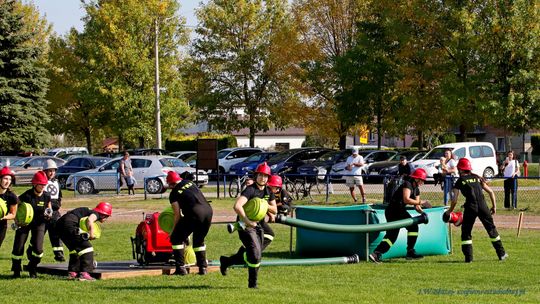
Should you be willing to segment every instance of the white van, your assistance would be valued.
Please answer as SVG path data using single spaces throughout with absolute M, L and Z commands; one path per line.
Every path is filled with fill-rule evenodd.
M 412 164 L 414 168 L 422 168 L 426 170 L 429 179 L 432 179 L 434 173 L 438 172 L 438 166 L 440 163 L 440 158 L 444 156 L 444 150 L 451 149 L 453 154 L 459 159 L 465 157 L 471 161 L 472 167 L 472 172 L 486 178 L 491 178 L 495 176 L 498 170 L 494 146 L 488 142 L 458 142 L 440 145 L 434 148 L 421 159 L 413 162 Z

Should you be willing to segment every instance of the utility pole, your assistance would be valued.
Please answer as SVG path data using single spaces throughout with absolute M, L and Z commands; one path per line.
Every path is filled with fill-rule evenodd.
M 159 69 L 159 45 L 158 41 L 159 33 L 159 26 L 158 19 L 156 16 L 155 23 L 155 46 L 154 44 L 155 52 L 155 97 L 156 107 L 155 111 L 156 137 L 156 147 L 161 150 L 162 147 L 161 125 L 160 112 L 160 92 Z

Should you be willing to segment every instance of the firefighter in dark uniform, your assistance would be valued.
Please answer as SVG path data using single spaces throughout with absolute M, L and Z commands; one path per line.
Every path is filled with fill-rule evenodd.
M 169 186 L 172 189 L 169 198 L 170 203 L 174 212 L 175 224 L 170 236 L 176 268 L 174 275 L 187 275 L 187 270 L 185 267 L 184 248 L 188 242 L 188 238 L 193 232 L 193 249 L 195 253 L 197 265 L 199 269 L 198 274 L 203 275 L 207 273 L 207 267 L 205 238 L 210 228 L 213 214 L 212 208 L 194 181 L 184 180 L 174 171 L 169 171 L 166 178 Z
M 46 223 L 52 215 L 51 200 L 49 193 L 44 190 L 48 182 L 45 172 L 39 170 L 33 177 L 31 182 L 33 187 L 22 194 L 19 198 L 20 203 L 27 203 L 31 205 L 33 209 L 34 215 L 30 224 L 26 226 L 20 227 L 16 230 L 12 254 L 12 269 L 14 278 L 20 278 L 22 268 L 21 264 L 24 253 L 24 249 L 28 236 L 31 232 L 30 244 L 26 251 L 29 262 L 27 269 L 31 278 L 37 278 L 36 268 L 43 256 L 43 245 Z
M 54 255 L 54 259 L 59 262 L 65 261 L 64 255 L 63 248 L 60 238 L 56 231 L 54 227 L 56 223 L 61 217 L 59 210 L 61 207 L 62 194 L 58 180 L 55 176 L 57 169 L 57 165 L 55 161 L 48 159 L 42 170 L 46 173 L 48 179 L 48 183 L 45 189 L 51 196 L 51 203 L 53 212 L 52 216 L 50 220 L 46 226 L 53 251 Z
M 404 178 L 402 185 L 394 193 L 385 211 L 385 215 L 387 222 L 397 221 L 403 219 L 412 218 L 406 209 L 406 205 L 413 205 L 418 213 L 423 213 L 422 205 L 429 205 L 426 201 L 420 200 L 420 192 L 419 187 L 424 184 L 427 175 L 424 169 L 420 168 L 414 171 L 410 176 Z M 372 262 L 379 263 L 382 261 L 382 255 L 388 251 L 397 239 L 399 234 L 400 229 L 387 230 L 384 238 L 369 257 Z M 417 254 L 414 248 L 418 237 L 418 225 L 416 224 L 407 227 L 407 251 L 406 258 L 410 260 L 423 258 L 423 256 Z
M 93 271 L 94 267 L 94 250 L 90 240 L 95 239 L 94 223 L 97 221 L 103 222 L 112 215 L 112 204 L 105 202 L 101 202 L 93 209 L 86 207 L 80 207 L 72 210 L 63 215 L 57 222 L 55 227 L 61 239 L 69 250 L 68 279 L 73 280 L 78 278 L 81 281 L 91 281 L 95 280 L 89 273 Z M 88 216 L 87 225 L 88 234 L 80 230 L 80 220 Z
M 292 197 L 282 186 L 282 178 L 278 175 L 272 175 L 269 179 L 267 185 L 271 190 L 274 193 L 276 202 L 277 210 L 278 214 L 288 215 L 291 211 L 292 206 Z
M 456 206 L 458 196 L 460 192 L 464 195 L 465 199 L 462 228 L 461 241 L 462 251 L 465 257 L 465 262 L 469 263 L 473 261 L 472 230 L 477 217 L 479 218 L 491 239 L 492 244 L 498 256 L 499 260 L 504 260 L 508 257 L 494 223 L 492 215 L 496 213 L 496 199 L 492 190 L 487 184 L 485 179 L 471 172 L 472 168 L 470 161 L 466 158 L 462 158 L 458 161 L 457 168 L 460 176 L 457 181 L 453 189 L 454 194 L 450 207 L 443 216 L 448 219 Z M 488 208 L 482 190 L 487 192 L 490 198 L 492 205 L 491 209 Z
M 14 173 L 7 166 L 0 169 L 0 204 L 3 204 L 6 208 L 6 213 L 0 219 L 0 247 L 1 247 L 6 235 L 7 227 L 7 220 L 14 220 L 17 210 L 18 198 L 15 193 L 11 191 L 11 186 L 14 179 Z
M 243 207 L 251 198 L 258 197 L 267 200 L 269 205 L 268 210 L 269 221 L 273 222 L 277 213 L 277 208 L 274 194 L 267 186 L 268 179 L 271 175 L 271 170 L 266 162 L 259 165 L 255 171 L 255 183 L 249 186 L 244 189 L 234 205 L 234 209 L 238 216 L 238 219 L 245 224 L 245 228 L 238 230 L 240 239 L 243 245 L 236 254 L 230 257 L 220 256 L 220 270 L 222 275 L 226 275 L 228 266 L 245 264 L 248 268 L 248 288 L 257 288 L 257 278 L 263 249 L 271 242 L 270 235 L 271 228 L 267 226 L 267 237 L 265 242 L 264 233 L 264 226 L 268 223 L 255 222 L 251 221 L 246 215 Z M 271 236 L 273 240 L 273 231 Z

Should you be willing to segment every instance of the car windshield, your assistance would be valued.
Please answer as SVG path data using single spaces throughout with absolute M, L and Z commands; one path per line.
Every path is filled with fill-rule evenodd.
M 316 161 L 319 162 L 324 162 L 336 160 L 334 159 L 342 152 L 340 151 L 330 151 L 332 152 L 328 152 L 319 157 Z
M 299 152 L 297 151 L 299 150 L 290 150 L 286 151 L 279 153 L 268 160 L 269 163 L 275 163 L 280 162 L 287 159 L 291 156 Z
M 265 158 L 266 153 L 258 153 L 254 154 L 245 159 L 244 162 L 254 162 L 263 161 Z
M 188 163 L 192 161 L 196 161 L 197 157 L 197 154 L 195 154 L 191 156 L 186 159 L 185 162 Z
M 218 159 L 222 159 L 226 157 L 231 151 L 232 150 L 221 150 L 220 152 L 219 150 L 217 157 Z
M 102 165 L 103 165 L 109 161 L 111 160 L 108 159 L 95 159 L 94 162 L 96 167 L 98 167 Z
M 27 157 L 20 159 L 11 164 L 11 166 L 22 166 L 31 159 L 29 158 L 31 157 Z
M 407 160 L 409 160 L 410 161 L 415 155 L 419 153 L 420 152 L 414 151 L 404 151 L 406 152 L 401 152 L 392 156 L 388 161 L 399 161 L 401 156 L 405 156 Z
M 164 159 L 160 159 L 160 163 L 165 167 L 188 167 L 188 165 L 183 161 L 177 158 L 162 158 Z
M 442 157 L 444 157 L 444 153 L 448 148 L 435 148 L 427 154 L 423 159 L 428 160 L 438 160 Z

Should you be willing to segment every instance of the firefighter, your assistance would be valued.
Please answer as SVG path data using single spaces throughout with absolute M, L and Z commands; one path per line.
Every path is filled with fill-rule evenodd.
M 394 193 L 385 211 L 385 215 L 387 222 L 397 221 L 403 219 L 412 218 L 406 209 L 406 205 L 413 205 L 418 213 L 423 213 L 422 205 L 426 205 L 430 204 L 420 199 L 420 192 L 419 187 L 424 184 L 427 175 L 424 169 L 420 168 L 414 171 L 410 176 L 404 178 L 402 185 Z M 382 255 L 388 251 L 397 239 L 399 234 L 400 228 L 387 231 L 385 237 L 369 257 L 372 262 L 379 263 L 382 261 Z M 414 247 L 418 237 L 418 225 L 416 224 L 407 227 L 407 251 L 406 258 L 410 260 L 420 259 L 424 257 L 416 253 Z
M 63 215 L 57 222 L 55 227 L 59 236 L 69 250 L 68 279 L 71 280 L 79 279 L 79 281 L 93 281 L 95 280 L 89 273 L 93 271 L 94 265 L 94 250 L 90 241 L 96 238 L 94 222 L 103 222 L 112 215 L 112 204 L 105 202 L 101 202 L 93 209 L 86 207 L 80 207 L 72 210 Z M 81 219 L 87 217 L 86 221 L 88 233 L 82 233 L 80 226 Z
M 57 166 L 56 162 L 49 158 L 43 168 L 43 170 L 46 174 L 48 179 L 47 185 L 45 189 L 51 196 L 51 202 L 53 213 L 50 221 L 46 225 L 46 231 L 48 231 L 50 240 L 54 255 L 54 259 L 59 262 L 65 261 L 64 255 L 63 248 L 60 238 L 54 227 L 56 223 L 61 216 L 59 210 L 61 207 L 62 194 L 59 183 L 55 175 L 57 170 Z
M 465 257 L 465 262 L 470 264 L 473 260 L 472 234 L 471 236 L 472 229 L 477 217 L 479 218 L 486 230 L 496 251 L 498 257 L 501 261 L 507 259 L 508 255 L 505 251 L 493 220 L 492 215 L 496 213 L 496 199 L 493 191 L 487 184 L 485 179 L 471 172 L 472 168 L 470 160 L 466 158 L 462 158 L 458 161 L 457 168 L 460 176 L 457 181 L 453 189 L 453 197 L 450 208 L 445 212 L 444 217 L 449 218 L 456 205 L 459 193 L 461 192 L 465 198 L 461 239 L 461 243 L 462 251 Z M 490 198 L 492 205 L 491 209 L 488 208 L 482 190 L 486 191 Z
M 235 255 L 229 257 L 223 256 L 220 257 L 220 270 L 223 276 L 227 274 L 227 268 L 232 265 L 239 264 L 245 264 L 248 268 L 248 288 L 257 288 L 257 282 L 258 272 L 262 255 L 262 251 L 265 247 L 264 234 L 264 228 L 260 222 L 252 222 L 246 215 L 243 207 L 251 198 L 258 197 L 267 200 L 269 205 L 268 210 L 269 221 L 273 222 L 277 213 L 277 207 L 274 193 L 267 186 L 268 179 L 271 175 L 271 169 L 265 162 L 257 166 L 255 173 L 255 183 L 245 188 L 235 203 L 234 209 L 239 219 L 245 224 L 245 228 L 238 230 L 240 239 L 243 245 Z M 267 234 L 266 247 L 271 240 Z
M 12 269 L 14 278 L 20 278 L 22 269 L 21 265 L 25 246 L 28 236 L 31 232 L 30 244 L 26 251 L 29 262 L 27 269 L 31 278 L 37 278 L 36 268 L 43 256 L 43 245 L 46 223 L 52 215 L 51 200 L 50 194 L 44 190 L 48 182 L 46 174 L 42 171 L 37 171 L 34 175 L 31 181 L 33 186 L 19 197 L 19 201 L 30 204 L 32 206 L 34 214 L 32 221 L 26 226 L 20 227 L 16 230 L 12 254 Z
M 278 214 L 288 215 L 291 211 L 292 196 L 282 187 L 282 178 L 278 175 L 272 175 L 269 179 L 267 185 L 271 190 L 274 193 L 276 202 L 277 210 Z
M 1 247 L 5 237 L 7 229 L 7 220 L 14 220 L 17 210 L 17 205 L 19 201 L 15 193 L 11 191 L 11 186 L 14 179 L 14 173 L 8 168 L 10 167 L 4 166 L 0 171 L 0 204 L 5 204 L 6 209 L 6 213 L 0 218 L 0 247 Z
M 194 181 L 184 180 L 174 171 L 169 171 L 166 180 L 170 188 L 172 189 L 169 198 L 170 203 L 174 212 L 175 224 L 170 236 L 176 268 L 174 275 L 185 275 L 188 273 L 185 267 L 184 249 L 188 242 L 188 238 L 193 232 L 193 249 L 195 253 L 197 265 L 199 269 L 198 274 L 204 276 L 207 272 L 207 267 L 205 238 L 210 228 L 213 214 L 212 208 Z

